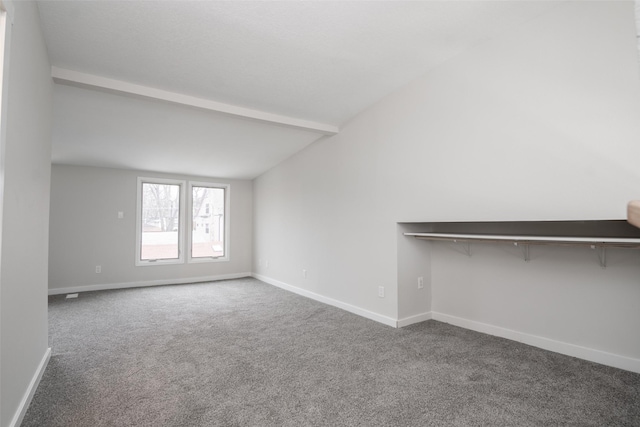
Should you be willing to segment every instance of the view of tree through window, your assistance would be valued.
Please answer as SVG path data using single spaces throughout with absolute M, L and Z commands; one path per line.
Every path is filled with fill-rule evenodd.
M 142 182 L 142 223 L 141 260 L 179 259 L 180 201 L 180 185 L 169 184 L 147 183 Z
M 192 258 L 215 257 L 224 257 L 224 237 L 225 227 L 224 223 L 225 203 L 225 189 L 212 187 L 192 186 L 192 202 Z

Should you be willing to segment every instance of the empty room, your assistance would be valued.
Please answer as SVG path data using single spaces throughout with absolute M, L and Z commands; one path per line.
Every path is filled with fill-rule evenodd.
M 0 208 L 0 427 L 37 426 L 640 426 L 640 3 L 633 1 L 137 1 L 1 1 Z

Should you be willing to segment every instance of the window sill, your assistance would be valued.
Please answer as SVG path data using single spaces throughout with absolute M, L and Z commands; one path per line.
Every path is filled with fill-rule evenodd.
M 161 266 L 159 265 L 169 265 L 184 264 L 184 259 L 173 259 L 169 260 L 165 260 L 147 261 L 136 260 L 136 264 L 135 262 L 136 267 Z
M 225 262 L 229 261 L 229 256 L 224 256 L 226 257 L 209 257 L 189 258 L 187 262 L 191 264 L 204 263 L 221 262 Z

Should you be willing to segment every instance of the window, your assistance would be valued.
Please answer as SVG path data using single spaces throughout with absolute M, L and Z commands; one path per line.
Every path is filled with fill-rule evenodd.
M 228 207 L 229 185 L 198 182 L 189 182 L 188 187 L 185 181 L 153 178 L 138 178 L 137 238 L 136 243 L 136 266 L 184 263 L 184 241 L 187 240 L 188 262 L 228 261 Z M 185 228 L 191 232 L 185 233 Z
M 190 237 L 190 261 L 195 262 L 227 259 L 227 208 L 228 186 L 224 185 L 205 183 L 190 183 L 190 195 L 191 199 L 190 206 L 192 223 Z
M 136 265 L 144 265 L 176 263 L 181 263 L 185 260 L 183 256 L 184 204 L 184 181 L 146 178 L 138 178 L 137 243 L 137 252 Z

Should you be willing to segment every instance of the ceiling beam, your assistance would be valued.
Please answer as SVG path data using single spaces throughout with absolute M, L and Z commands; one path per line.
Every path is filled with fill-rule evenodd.
M 199 108 L 233 116 L 265 122 L 277 125 L 317 132 L 324 135 L 335 135 L 340 131 L 337 126 L 300 119 L 222 103 L 215 101 L 130 83 L 94 75 L 56 67 L 51 67 L 51 73 L 55 82 L 68 85 L 98 89 L 123 94 L 131 95 Z

